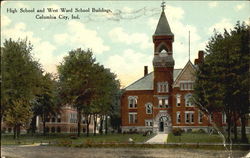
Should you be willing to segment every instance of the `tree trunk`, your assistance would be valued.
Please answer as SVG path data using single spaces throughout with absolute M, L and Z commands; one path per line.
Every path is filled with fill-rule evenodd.
M 94 137 L 96 135 L 96 131 L 97 121 L 97 114 L 92 115 L 95 117 L 93 118 L 94 120 L 93 119 L 94 125 Z
M 89 135 L 89 126 L 91 119 L 89 116 L 89 114 L 86 115 L 87 131 L 87 138 Z M 90 116 L 91 116 L 91 115 L 90 114 Z
M 81 127 L 81 110 L 79 109 L 77 109 L 77 115 L 78 125 L 77 129 L 78 131 L 78 135 L 77 133 L 78 137 L 80 137 Z
M 17 125 L 15 124 L 13 128 L 13 135 L 14 133 L 13 138 L 16 139 L 17 137 Z
M 103 116 L 101 116 L 100 119 L 100 127 L 99 132 L 102 136 L 103 132 Z
M 108 124 L 107 115 L 105 115 L 105 132 L 106 136 L 108 132 Z
M 228 131 L 227 139 L 229 143 L 231 139 L 231 117 L 229 114 L 229 117 L 227 117 Z
M 20 136 L 21 130 L 20 132 L 21 128 L 20 129 L 21 125 L 19 124 L 18 123 L 16 130 L 17 128 L 17 132 L 16 132 L 17 134 L 17 138 L 21 137 Z
M 246 123 L 246 116 L 247 115 L 243 114 L 241 116 L 241 141 L 244 143 L 248 143 L 248 140 L 246 134 L 246 127 L 245 129 Z
M 43 114 L 43 136 L 46 136 L 46 121 L 45 114 Z
M 237 122 L 236 113 L 235 112 L 233 113 L 234 117 L 233 115 L 234 121 L 234 125 L 233 123 L 234 127 L 234 140 L 237 141 Z

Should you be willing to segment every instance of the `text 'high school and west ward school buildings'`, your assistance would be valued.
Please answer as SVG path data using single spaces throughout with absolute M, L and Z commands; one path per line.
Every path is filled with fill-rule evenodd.
M 226 115 L 222 113 L 214 113 L 208 117 L 205 117 L 201 111 L 192 104 L 191 100 L 195 78 L 194 74 L 199 63 L 203 62 L 204 54 L 203 50 L 198 52 L 198 59 L 195 59 L 195 65 L 189 60 L 183 69 L 174 69 L 175 62 L 173 58 L 173 49 L 172 45 L 174 41 L 174 34 L 172 33 L 163 8 L 156 30 L 153 36 L 154 50 L 153 67 L 154 71 L 148 74 L 147 66 L 144 67 L 144 77 L 141 78 L 125 88 L 125 91 L 121 98 L 122 132 L 135 131 L 151 131 L 155 133 L 161 132 L 165 133 L 169 133 L 173 128 L 178 127 L 185 130 L 192 129 L 202 129 L 206 131 L 210 130 L 212 126 L 211 122 L 214 121 L 219 122 L 222 126 L 226 126 Z

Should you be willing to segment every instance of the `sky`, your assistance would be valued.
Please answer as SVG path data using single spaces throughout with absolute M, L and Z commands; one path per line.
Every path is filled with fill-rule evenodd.
M 154 33 L 162 10 L 161 5 L 162 1 L 57 1 L 5 1 L 1 3 L 1 46 L 3 46 L 4 40 L 11 38 L 15 40 L 27 38 L 33 45 L 32 53 L 35 59 L 39 60 L 45 71 L 56 74 L 56 65 L 63 61 L 63 57 L 67 55 L 69 51 L 79 48 L 92 50 L 96 61 L 108 68 L 117 75 L 117 77 L 121 82 L 122 88 L 127 86 L 143 76 L 144 65 L 149 67 L 149 72 L 153 71 L 152 63 L 153 55 L 153 47 L 152 36 Z M 215 29 L 219 32 L 222 32 L 224 28 L 228 29 L 233 28 L 237 21 L 244 21 L 249 25 L 250 11 L 250 1 L 166 1 L 166 6 L 165 11 L 171 30 L 174 34 L 173 52 L 173 56 L 175 60 L 175 68 L 183 68 L 189 59 L 188 52 L 188 33 L 190 30 L 190 59 L 192 63 L 197 56 L 199 50 L 205 50 L 207 44 Z M 62 13 L 61 8 L 72 9 L 72 12 Z M 56 19 L 41 19 L 40 16 L 47 16 L 56 17 Z M 47 8 L 52 8 L 59 12 L 49 12 Z M 104 10 L 99 12 L 92 11 L 92 8 Z M 72 19 L 72 13 L 76 18 L 78 15 L 78 19 Z M 81 9 L 88 11 L 82 12 L 76 12 Z M 37 12 L 37 10 L 44 10 L 44 12 Z

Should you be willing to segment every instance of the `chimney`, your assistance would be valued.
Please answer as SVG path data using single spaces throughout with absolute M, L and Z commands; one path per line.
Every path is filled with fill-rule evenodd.
M 148 66 L 144 66 L 144 75 L 145 77 L 148 73 Z
M 198 53 L 198 59 L 195 59 L 194 64 L 197 65 L 203 62 L 204 60 L 204 51 L 200 50 Z
M 198 53 L 198 59 L 201 61 L 199 62 L 203 62 L 204 58 L 204 51 L 200 50 Z

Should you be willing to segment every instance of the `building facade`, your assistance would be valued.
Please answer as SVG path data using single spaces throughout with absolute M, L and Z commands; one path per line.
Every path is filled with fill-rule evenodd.
M 168 133 L 174 128 L 178 127 L 187 130 L 202 129 L 206 131 L 212 129 L 212 122 L 220 123 L 223 127 L 226 123 L 226 118 L 224 114 L 220 113 L 215 113 L 208 117 L 204 115 L 199 109 L 195 107 L 190 99 L 192 96 L 195 78 L 194 74 L 198 63 L 202 62 L 204 54 L 203 51 L 199 51 L 198 57 L 195 61 L 195 65 L 193 65 L 191 61 L 188 61 L 183 69 L 174 69 L 175 62 L 173 56 L 173 50 L 174 34 L 172 33 L 163 8 L 156 30 L 153 36 L 154 49 L 153 66 L 154 71 L 148 74 L 147 66 L 144 69 L 144 76 L 130 85 L 126 87 L 121 99 L 122 130 L 122 132 L 133 131 L 151 131 L 155 133 L 161 132 Z
M 77 113 L 76 109 L 71 106 L 65 106 L 61 108 L 60 113 L 57 114 L 57 115 L 49 117 L 46 120 L 46 126 L 45 126 L 47 133 L 77 133 Z M 43 131 L 43 122 L 41 117 L 38 117 L 37 120 L 37 128 L 39 133 L 42 133 Z M 85 133 L 86 131 L 86 126 L 87 126 L 85 118 L 82 115 L 81 129 L 81 133 Z M 92 133 L 94 132 L 93 120 L 92 118 L 89 127 L 89 132 Z M 98 129 L 97 132 L 98 134 Z

